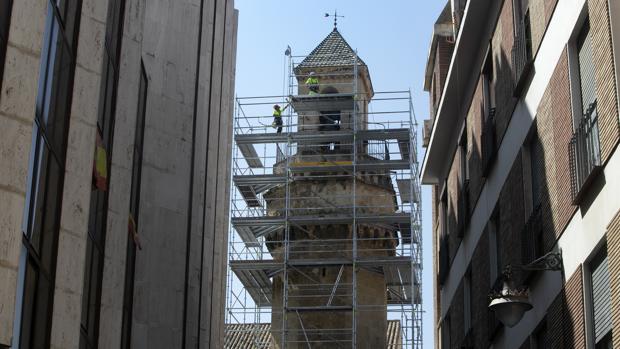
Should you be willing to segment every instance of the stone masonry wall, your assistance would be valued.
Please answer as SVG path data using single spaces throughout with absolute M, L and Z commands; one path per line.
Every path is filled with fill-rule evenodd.
M 33 122 L 34 118 L 39 74 L 40 60 L 45 22 L 47 1 L 37 0 L 22 0 L 13 2 L 9 33 L 2 84 L 0 91 L 0 152 L 0 224 L 0 280 L 4 280 L 0 284 L 0 345 L 10 346 L 13 333 L 13 320 L 15 312 L 15 303 L 19 258 L 22 245 L 22 223 L 27 188 L 28 160 L 31 146 Z

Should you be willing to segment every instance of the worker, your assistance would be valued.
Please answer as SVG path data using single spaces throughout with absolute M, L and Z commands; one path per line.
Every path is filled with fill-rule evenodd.
M 276 104 L 273 106 L 274 111 L 273 112 L 274 122 L 273 120 L 272 126 L 277 129 L 277 133 L 281 133 L 282 129 L 283 122 L 282 121 L 282 114 L 286 109 L 289 105 L 288 103 L 282 110 L 280 106 L 281 105 Z
M 305 83 L 308 88 L 309 92 L 307 93 L 310 95 L 314 95 L 319 93 L 319 81 L 317 77 L 316 76 L 315 72 L 310 72 L 308 78 Z

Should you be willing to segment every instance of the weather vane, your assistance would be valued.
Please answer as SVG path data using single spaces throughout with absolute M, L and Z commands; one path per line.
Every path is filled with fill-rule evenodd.
M 335 10 L 334 14 L 325 13 L 324 17 L 333 17 L 334 19 L 334 29 L 337 29 L 337 19 L 340 18 L 344 18 L 344 16 L 341 16 L 337 14 L 337 10 Z

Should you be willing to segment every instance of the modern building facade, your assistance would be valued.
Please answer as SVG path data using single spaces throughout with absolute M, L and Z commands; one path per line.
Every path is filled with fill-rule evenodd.
M 424 184 L 432 185 L 433 203 L 433 238 L 435 286 L 435 335 L 437 348 L 620 348 L 620 171 L 618 94 L 620 42 L 620 2 L 604 0 L 490 0 L 464 1 L 452 0 L 437 20 L 428 61 L 425 87 L 431 94 L 431 118 L 427 125 L 425 139 L 427 147 L 421 178 Z M 512 328 L 498 321 L 498 314 L 489 310 L 490 296 L 500 291 L 507 266 L 513 267 L 511 280 L 518 289 L 527 290 L 532 307 Z M 561 271 L 547 270 L 546 262 L 561 253 Z
M 21 0 L 0 2 L 0 322 L 0 348 L 222 348 L 224 310 L 230 166 L 237 14 L 232 0 L 167 1 L 121 0 Z

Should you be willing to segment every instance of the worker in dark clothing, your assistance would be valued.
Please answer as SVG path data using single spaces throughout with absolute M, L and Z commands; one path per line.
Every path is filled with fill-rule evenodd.
M 286 109 L 289 105 L 288 103 L 282 110 L 281 107 L 277 104 L 273 106 L 274 111 L 273 112 L 274 122 L 273 120 L 272 126 L 277 129 L 277 133 L 281 133 L 282 129 L 283 122 L 282 119 L 282 114 Z
M 315 95 L 319 93 L 319 81 L 317 77 L 316 76 L 315 72 L 310 72 L 308 78 L 305 83 L 308 88 L 309 92 L 307 93 L 310 95 Z

